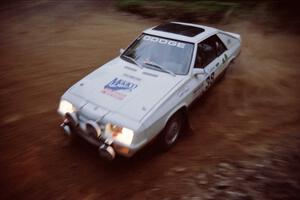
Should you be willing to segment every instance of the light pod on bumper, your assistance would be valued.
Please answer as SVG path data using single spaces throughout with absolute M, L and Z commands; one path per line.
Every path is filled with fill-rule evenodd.
M 78 126 L 78 121 L 77 116 L 75 112 L 69 113 L 69 112 L 65 114 L 65 120 L 67 124 L 75 127 Z
M 115 154 L 116 155 L 114 150 L 111 146 L 104 144 L 100 146 L 98 150 L 99 151 L 99 155 L 107 160 L 111 161 L 115 158 Z
M 72 132 L 78 125 L 78 120 L 76 114 L 76 113 L 72 112 L 74 113 L 67 113 L 65 114 L 63 124 L 62 122 L 61 126 L 63 129 L 65 134 L 68 134 L 66 135 L 71 136 Z
M 99 139 L 101 135 L 101 129 L 100 127 L 96 122 L 92 121 L 88 121 L 86 124 L 86 131 L 90 136 L 96 138 L 94 139 Z

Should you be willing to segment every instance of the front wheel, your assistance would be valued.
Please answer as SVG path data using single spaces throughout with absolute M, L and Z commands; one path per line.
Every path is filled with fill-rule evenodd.
M 182 130 L 183 126 L 183 117 L 181 113 L 177 113 L 170 118 L 166 125 L 166 126 L 162 132 L 159 137 L 159 144 L 160 146 L 163 150 L 167 150 L 173 146 L 176 142 Z

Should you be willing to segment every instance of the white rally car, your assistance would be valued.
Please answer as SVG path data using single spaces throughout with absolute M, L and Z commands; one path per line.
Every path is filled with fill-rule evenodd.
M 63 116 L 64 120 L 61 126 L 67 135 L 77 134 L 98 147 L 101 156 L 111 160 L 118 154 L 129 157 L 139 150 L 156 137 L 161 147 L 168 149 L 175 143 L 182 131 L 183 125 L 187 118 L 187 112 L 189 105 L 209 88 L 216 79 L 224 75 L 230 62 L 239 55 L 241 44 L 241 38 L 239 34 L 226 32 L 213 28 L 192 24 L 173 22 L 160 25 L 146 30 L 125 50 L 120 50 L 120 55 L 97 69 L 69 88 L 61 98 L 58 110 L 59 114 Z

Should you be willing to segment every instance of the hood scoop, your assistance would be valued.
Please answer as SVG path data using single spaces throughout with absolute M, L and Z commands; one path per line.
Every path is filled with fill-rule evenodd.
M 157 74 L 153 74 L 148 72 L 144 72 L 141 74 L 147 75 L 153 77 L 158 77 L 158 75 Z
M 132 71 L 136 71 L 138 70 L 127 66 L 124 66 L 124 68 Z

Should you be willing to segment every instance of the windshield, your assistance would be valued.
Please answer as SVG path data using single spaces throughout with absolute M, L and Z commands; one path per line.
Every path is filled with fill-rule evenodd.
M 134 63 L 140 66 L 151 68 L 161 71 L 173 73 L 174 74 L 183 75 L 188 73 L 194 45 L 191 43 L 183 42 L 150 35 L 142 34 L 122 55 L 121 57 L 127 61 L 130 60 Z M 131 57 L 133 59 L 127 59 Z M 134 62 L 131 60 L 134 59 Z

